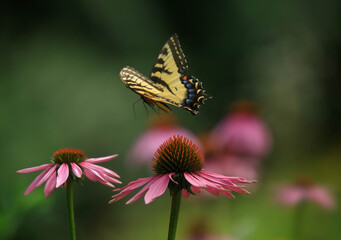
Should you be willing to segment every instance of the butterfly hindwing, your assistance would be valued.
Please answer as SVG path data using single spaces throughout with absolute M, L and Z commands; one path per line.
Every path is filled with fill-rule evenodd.
M 166 43 L 163 47 L 152 69 L 152 73 L 149 79 L 131 67 L 124 67 L 120 73 L 120 77 L 127 87 L 131 89 L 142 97 L 145 102 L 151 106 L 156 106 L 162 110 L 168 112 L 172 111 L 164 103 L 171 104 L 185 109 L 193 114 L 197 114 L 199 106 L 209 97 L 205 94 L 200 81 L 194 77 L 184 75 L 188 68 L 187 62 L 176 34 L 174 34 Z

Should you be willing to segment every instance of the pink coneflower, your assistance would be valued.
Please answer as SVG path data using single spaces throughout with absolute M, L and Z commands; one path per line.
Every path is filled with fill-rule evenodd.
M 215 195 L 223 194 L 223 195 L 234 198 L 232 191 L 243 193 L 248 193 L 243 186 L 239 186 L 235 183 L 251 183 L 254 181 L 249 181 L 243 178 L 237 177 L 229 177 L 214 173 L 202 171 L 204 163 L 204 158 L 197 146 L 188 139 L 178 135 L 170 138 L 159 147 L 156 152 L 153 161 L 153 170 L 157 173 L 153 176 L 139 179 L 130 183 L 126 186 L 113 191 L 119 191 L 109 203 L 118 201 L 140 187 L 146 185 L 136 195 L 127 202 L 127 204 L 131 203 L 139 199 L 145 194 L 145 203 L 148 204 L 161 195 L 166 191 L 168 186 L 171 191 L 182 190 L 184 197 L 188 197 L 191 193 L 198 193 L 203 189 Z
M 55 188 L 59 188 L 62 185 L 66 187 L 68 212 L 69 219 L 70 235 L 71 239 L 75 240 L 76 238 L 73 203 L 73 182 L 81 178 L 83 174 L 92 181 L 97 181 L 109 187 L 114 187 L 113 183 L 122 183 L 116 179 L 121 177 L 113 171 L 95 164 L 108 161 L 118 156 L 117 154 L 105 157 L 97 158 L 90 158 L 88 159 L 83 151 L 75 149 L 62 149 L 55 152 L 52 157 L 52 163 L 30 168 L 28 168 L 17 171 L 19 173 L 26 173 L 44 170 L 29 186 L 23 194 L 26 195 L 33 191 L 36 188 L 46 182 L 44 190 L 46 198 L 52 193 Z
M 150 123 L 151 127 L 141 134 L 134 143 L 129 153 L 128 158 L 132 162 L 134 166 L 139 165 L 145 165 L 150 166 L 154 154 L 160 145 L 167 140 L 170 136 L 177 135 L 181 135 L 189 139 L 200 147 L 200 143 L 197 137 L 187 129 L 176 124 L 176 118 L 169 116 L 161 115 L 156 118 L 151 118 Z
M 87 159 L 85 154 L 83 151 L 75 149 L 62 149 L 55 152 L 52 157 L 52 163 L 40 165 L 40 166 L 18 170 L 17 173 L 27 173 L 44 170 L 28 187 L 24 193 L 25 196 L 41 185 L 46 182 L 44 190 L 45 196 L 48 197 L 52 193 L 54 189 L 66 184 L 68 179 L 73 179 L 81 178 L 83 173 L 90 180 L 99 182 L 110 187 L 114 187 L 113 183 L 121 183 L 120 181 L 114 178 L 120 178 L 120 176 L 114 172 L 108 169 L 95 164 L 108 161 L 118 156 L 117 154 L 105 157 L 97 158 L 91 158 Z
M 212 132 L 211 136 L 211 140 L 219 150 L 223 149 L 227 150 L 232 154 L 251 157 L 259 160 L 263 157 L 268 154 L 272 144 L 272 140 L 270 132 L 267 126 L 257 114 L 257 109 L 254 103 L 244 100 L 234 103 L 231 107 L 231 113 L 226 116 L 215 128 Z
M 325 209 L 331 209 L 335 206 L 335 202 L 332 196 L 327 189 L 323 187 L 316 184 L 307 177 L 302 177 L 298 179 L 291 185 L 284 186 L 279 190 L 277 198 L 279 202 L 286 206 L 294 206 L 306 201 L 310 201 Z
M 174 239 L 178 214 L 180 206 L 181 196 L 187 197 L 191 194 L 199 193 L 203 189 L 215 195 L 221 194 L 234 199 L 233 191 L 246 194 L 248 193 L 243 186 L 236 185 L 239 183 L 251 183 L 254 181 L 249 181 L 243 178 L 237 177 L 227 177 L 216 173 L 206 172 L 202 170 L 204 163 L 204 158 L 198 147 L 189 140 L 181 136 L 173 136 L 160 146 L 156 152 L 153 161 L 153 170 L 157 173 L 153 176 L 139 179 L 130 183 L 126 186 L 115 190 L 120 192 L 114 196 L 110 203 L 120 200 L 140 187 L 143 187 L 136 195 L 126 202 L 126 204 L 132 203 L 140 198 L 145 194 L 144 199 L 146 204 L 148 204 L 160 196 L 169 188 L 172 198 L 172 205 L 170 225 L 169 235 L 169 239 Z

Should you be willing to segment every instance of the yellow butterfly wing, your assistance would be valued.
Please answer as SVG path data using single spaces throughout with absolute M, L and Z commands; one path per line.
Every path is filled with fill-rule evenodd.
M 148 78 L 143 75 L 133 68 L 128 66 L 127 66 L 123 68 L 122 68 L 119 74 L 121 79 L 126 86 L 141 96 L 144 101 L 151 106 L 156 106 L 163 110 L 164 111 L 169 112 L 171 111 L 169 107 L 168 107 L 164 104 L 158 101 L 162 100 L 158 95 L 163 91 L 162 87 L 158 86 L 152 81 Z
M 188 68 L 187 62 L 180 45 L 177 35 L 175 33 L 166 43 L 162 49 L 152 69 L 152 73 L 149 79 L 131 67 L 126 67 L 121 70 L 120 77 L 126 86 L 141 96 L 145 102 L 152 106 L 156 106 L 167 112 L 172 111 L 163 103 L 167 103 L 185 109 L 193 114 L 197 114 L 199 108 L 209 96 L 204 93 L 206 91 L 202 88 L 202 84 L 195 77 L 184 75 Z

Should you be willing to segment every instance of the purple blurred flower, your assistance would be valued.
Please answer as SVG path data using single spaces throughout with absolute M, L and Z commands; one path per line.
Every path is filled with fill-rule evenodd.
M 262 158 L 268 154 L 272 145 L 272 138 L 269 130 L 267 126 L 257 114 L 257 109 L 254 103 L 244 100 L 232 104 L 230 113 L 214 128 L 210 134 L 202 135 L 200 139 L 204 148 L 206 160 L 206 165 L 205 170 L 212 171 L 232 176 L 239 176 L 252 179 L 257 179 Z
M 239 101 L 232 105 L 232 112 L 225 117 L 215 128 L 212 132 L 210 139 L 218 149 L 223 149 L 227 150 L 232 154 L 240 156 L 245 156 L 260 160 L 262 158 L 268 154 L 271 148 L 272 142 L 272 138 L 268 128 L 261 118 L 257 115 L 255 104 L 245 100 L 243 101 Z
M 259 169 L 260 165 L 258 160 L 256 159 L 244 157 L 240 157 L 228 154 L 222 154 L 218 155 L 212 156 L 207 156 L 206 158 L 205 171 L 216 172 L 224 175 L 235 176 L 239 176 L 248 179 L 258 179 Z
M 318 185 L 314 183 L 308 178 L 303 177 L 298 179 L 295 183 L 288 185 L 284 186 L 280 189 L 278 193 L 277 200 L 284 205 L 289 206 L 293 206 L 298 204 L 304 201 L 309 201 L 313 202 L 323 208 L 328 209 L 332 209 L 335 205 L 335 201 L 333 197 L 326 188 Z
M 165 116 L 161 115 L 154 119 L 152 119 L 152 127 L 150 128 L 139 136 L 133 145 L 131 149 L 128 158 L 135 164 L 146 165 L 146 164 L 151 166 L 152 160 L 156 151 L 160 145 L 164 142 L 170 137 L 175 135 L 181 135 L 189 139 L 200 148 L 200 142 L 196 136 L 186 129 L 180 126 L 176 125 L 174 118 L 169 116 Z

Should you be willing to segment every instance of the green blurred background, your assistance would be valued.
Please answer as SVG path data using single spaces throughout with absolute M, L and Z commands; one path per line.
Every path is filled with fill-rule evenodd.
M 148 75 L 160 49 L 173 33 L 177 33 L 189 64 L 189 72 L 200 79 L 208 93 L 213 96 L 195 117 L 181 109 L 173 109 L 181 124 L 196 134 L 210 130 L 224 117 L 230 104 L 241 98 L 254 101 L 260 106 L 263 118 L 268 124 L 273 134 L 274 144 L 272 152 L 263 163 L 263 172 L 252 195 L 228 199 L 224 197 L 202 201 L 195 198 L 183 201 L 179 222 L 178 239 L 188 236 L 194 222 L 201 218 L 211 233 L 247 240 L 292 239 L 294 208 L 284 208 L 274 202 L 274 190 L 278 184 L 290 182 L 300 174 L 308 175 L 318 183 L 329 186 L 338 203 L 340 199 L 341 142 L 340 73 L 341 51 L 340 18 L 341 2 L 337 0 L 319 1 L 272 1 L 268 0 L 250 1 L 67 1 L 9 0 L 1 2 L 0 73 L 0 134 L 1 169 L 0 178 L 0 239 L 66 239 L 68 235 L 65 194 L 64 189 L 57 189 L 49 198 L 45 199 L 42 186 L 24 198 L 22 193 L 37 174 L 16 174 L 15 170 L 47 163 L 55 150 L 68 147 L 83 149 L 90 158 L 119 153 L 119 157 L 104 165 L 122 176 L 123 183 L 150 175 L 147 169 L 132 169 L 126 159 L 127 154 L 136 138 L 146 129 L 148 120 L 142 102 L 136 104 L 136 120 L 131 106 L 139 97 L 123 85 L 117 74 L 124 65 L 129 65 Z M 112 192 L 106 187 L 88 180 L 75 188 L 75 210 L 78 239 L 166 239 L 170 201 L 168 193 L 146 206 L 142 200 L 126 207 L 123 200 L 108 206 Z M 341 211 L 338 206 L 330 211 L 323 210 L 309 203 L 301 220 L 304 239 L 337 239 L 340 234 Z

